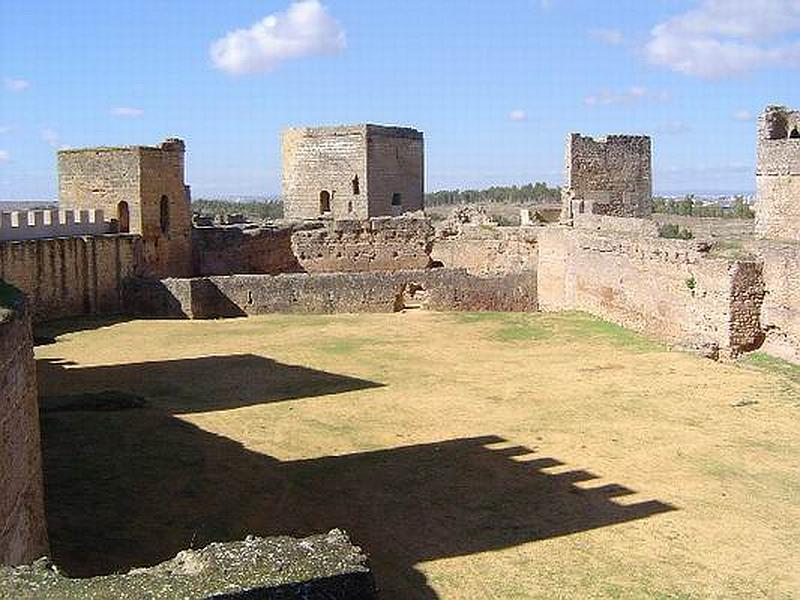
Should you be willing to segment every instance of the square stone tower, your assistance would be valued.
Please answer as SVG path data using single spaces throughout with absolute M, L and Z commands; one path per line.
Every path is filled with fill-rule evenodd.
M 81 209 L 102 208 L 108 216 L 116 219 L 119 233 L 141 234 L 143 241 L 142 267 L 145 274 L 155 276 L 191 276 L 191 212 L 188 188 L 184 180 L 184 166 L 185 144 L 181 139 L 168 139 L 158 146 L 105 147 L 63 150 L 58 153 L 59 201 L 61 207 Z
M 296 128 L 284 130 L 282 141 L 284 206 L 286 219 L 361 219 L 378 216 L 396 216 L 405 212 L 421 210 L 424 205 L 424 142 L 422 132 L 415 129 L 364 124 L 351 126 Z
M 652 187 L 651 140 L 648 136 L 612 135 L 604 138 L 596 139 L 575 133 L 568 138 L 566 150 L 565 186 L 562 192 L 562 221 L 571 222 L 574 214 L 592 214 L 625 217 L 649 217 L 652 213 Z
M 793 111 L 781 106 L 769 106 L 759 119 L 757 150 L 757 196 L 755 206 L 756 220 L 755 224 L 756 232 L 760 237 L 800 241 L 800 111 Z

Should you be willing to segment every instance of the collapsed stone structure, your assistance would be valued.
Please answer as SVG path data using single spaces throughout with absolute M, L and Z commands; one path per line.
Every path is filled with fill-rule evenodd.
M 362 219 L 381 216 L 396 216 L 423 209 L 424 183 L 424 144 L 422 132 L 409 128 L 364 125 L 286 129 L 282 139 L 284 207 L 286 219 L 315 219 L 321 217 L 340 219 Z
M 391 216 L 422 208 L 423 134 L 414 130 L 371 126 L 288 130 L 284 135 L 284 179 L 288 220 L 259 227 L 210 224 L 192 227 L 183 167 L 184 145 L 171 139 L 157 147 L 104 148 L 59 152 L 60 200 L 78 210 L 102 209 L 113 218 L 109 231 L 60 237 L 0 241 L 0 278 L 22 289 L 30 300 L 19 327 L 0 326 L 0 379 L 17 383 L 2 388 L 0 423 L 16 423 L 35 397 L 31 352 L 7 353 L 22 340 L 30 347 L 28 320 L 119 312 L 189 318 L 214 318 L 281 312 L 368 312 L 412 309 L 526 311 L 579 309 L 712 357 L 733 357 L 756 348 L 800 363 L 800 152 L 799 113 L 770 106 L 760 120 L 756 238 L 746 239 L 736 253 L 727 253 L 715 238 L 713 225 L 704 225 L 704 240 L 661 240 L 652 213 L 651 139 L 639 136 L 610 136 L 600 141 L 573 133 L 568 142 L 561 225 L 526 222 L 522 227 L 498 227 L 481 210 L 463 210 L 436 227 L 420 213 Z M 29 422 L 1 451 L 16 485 L 0 487 L 0 562 L 24 562 L 44 551 L 45 539 L 34 428 Z
M 570 223 L 584 215 L 601 215 L 623 217 L 649 217 L 652 212 L 652 186 L 651 139 L 647 136 L 614 135 L 597 139 L 574 133 L 568 139 L 566 147 L 565 186 L 562 190 L 562 222 Z

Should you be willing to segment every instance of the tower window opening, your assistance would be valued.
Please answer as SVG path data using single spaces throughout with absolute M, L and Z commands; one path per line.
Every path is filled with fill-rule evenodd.
M 160 225 L 162 233 L 166 234 L 169 232 L 170 220 L 169 200 L 166 195 L 162 195 L 160 202 Z
M 320 192 L 319 202 L 320 206 L 320 214 L 325 214 L 331 212 L 331 194 L 327 191 L 324 190 Z

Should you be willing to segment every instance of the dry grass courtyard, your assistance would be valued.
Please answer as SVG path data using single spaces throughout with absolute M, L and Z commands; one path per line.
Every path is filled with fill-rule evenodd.
M 42 326 L 37 351 L 41 390 L 47 506 L 53 557 L 71 575 L 91 575 L 159 562 L 186 547 L 253 535 L 308 534 L 343 527 L 369 553 L 384 598 L 619 598 L 623 599 L 784 598 L 800 597 L 800 370 L 756 357 L 740 364 L 720 364 L 675 351 L 583 314 L 485 315 L 410 312 L 395 315 L 275 316 L 219 321 L 75 321 Z

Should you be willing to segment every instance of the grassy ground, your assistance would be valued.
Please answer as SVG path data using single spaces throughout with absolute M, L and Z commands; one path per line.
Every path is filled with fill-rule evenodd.
M 739 364 L 720 364 L 672 351 L 626 330 L 580 314 L 545 315 L 439 314 L 414 311 L 398 315 L 280 316 L 205 322 L 176 321 L 84 322 L 53 324 L 36 333 L 55 342 L 37 348 L 42 396 L 48 514 L 53 555 L 69 574 L 89 575 L 157 562 L 188 546 L 258 534 L 308 534 L 341 526 L 369 552 L 385 598 L 618 598 L 622 599 L 789 598 L 800 596 L 800 575 L 795 567 L 800 551 L 800 381 L 795 370 L 759 356 Z

